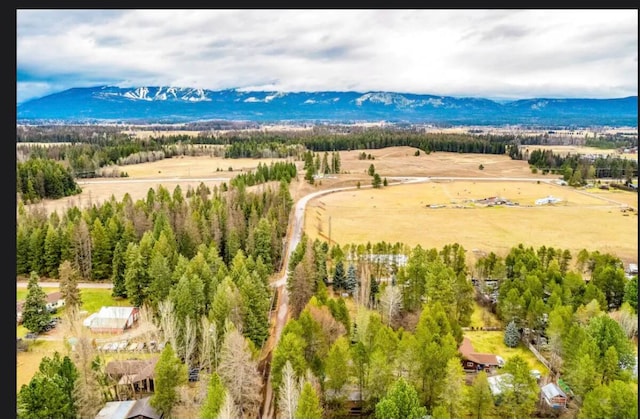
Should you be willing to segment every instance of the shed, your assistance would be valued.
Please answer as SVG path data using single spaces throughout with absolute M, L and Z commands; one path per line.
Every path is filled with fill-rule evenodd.
M 106 374 L 113 380 L 117 382 L 116 387 L 117 392 L 120 393 L 124 391 L 131 390 L 135 393 L 149 393 L 154 391 L 154 371 L 159 358 L 155 357 L 147 360 L 129 359 L 131 360 L 112 361 L 107 364 L 105 368 Z
M 566 394 L 562 390 L 559 386 L 552 382 L 547 384 L 541 388 L 541 398 L 546 404 L 555 409 L 562 408 L 566 408 L 567 398 Z

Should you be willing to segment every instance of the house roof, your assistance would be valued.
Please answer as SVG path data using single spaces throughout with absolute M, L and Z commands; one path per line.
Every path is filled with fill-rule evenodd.
M 555 383 L 551 382 L 542 387 L 541 390 L 547 399 L 552 399 L 553 397 L 560 396 L 565 398 L 567 397 L 566 395 Z
M 149 405 L 150 396 L 137 400 L 119 401 L 107 402 L 105 406 L 99 412 L 95 419 L 131 419 L 141 416 L 148 419 L 161 419 L 163 416 Z
M 127 418 L 132 418 L 140 416 L 150 419 L 161 419 L 162 415 L 157 412 L 149 403 L 150 401 L 150 397 L 146 397 L 138 400 L 129 412 Z
M 57 292 L 53 292 L 46 295 L 46 304 L 48 304 L 57 303 L 58 301 L 63 299 L 62 293 L 58 291 Z M 19 301 L 21 302 L 17 302 L 17 312 L 21 312 L 23 307 L 25 303 L 25 301 Z
M 117 401 L 107 402 L 105 406 L 101 409 L 95 419 L 126 419 L 128 413 L 131 409 L 137 402 L 134 400 L 129 400 L 127 401 Z
M 463 337 L 463 340 L 459 348 L 459 351 L 463 357 L 463 358 L 474 362 L 479 364 L 490 365 L 499 365 L 497 358 L 495 354 L 481 353 L 475 352 L 475 351 L 471 342 L 467 337 Z

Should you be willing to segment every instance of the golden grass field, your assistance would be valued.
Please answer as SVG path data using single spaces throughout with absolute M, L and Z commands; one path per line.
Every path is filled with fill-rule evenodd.
M 330 194 L 311 201 L 306 209 L 305 230 L 312 239 L 319 237 L 326 238 L 329 233 L 329 218 L 331 218 L 331 240 L 340 244 L 383 241 L 390 242 L 403 242 L 411 246 L 420 245 L 424 248 L 441 248 L 445 245 L 457 242 L 469 252 L 477 250 L 487 253 L 492 252 L 505 257 L 510 248 L 520 243 L 537 248 L 544 245 L 570 250 L 574 256 L 582 249 L 613 253 L 627 262 L 637 261 L 637 245 L 638 223 L 637 213 L 620 212 L 621 204 L 630 205 L 635 193 L 627 192 L 630 196 L 600 193 L 592 195 L 567 187 L 531 182 L 470 181 L 434 182 L 419 184 L 395 186 L 379 189 L 361 189 Z M 519 206 L 479 207 L 465 200 L 485 198 L 499 196 L 517 202 Z M 559 204 L 536 206 L 535 200 L 551 195 L 563 199 Z M 442 208 L 427 208 L 430 204 L 446 205 Z
M 405 174 L 409 176 L 472 176 L 477 177 L 502 176 L 514 178 L 537 178 L 542 182 L 482 180 L 468 181 L 433 181 L 421 184 L 394 186 L 375 190 L 370 188 L 336 193 L 314 199 L 308 205 L 305 217 L 305 230 L 310 237 L 328 239 L 330 226 L 332 241 L 340 244 L 384 241 L 405 243 L 430 248 L 441 248 L 447 244 L 458 242 L 467 250 L 469 256 L 476 250 L 487 253 L 491 251 L 502 256 L 519 243 L 537 248 L 543 245 L 570 250 L 574 256 L 582 249 L 613 253 L 628 263 L 637 261 L 638 246 L 637 193 L 616 190 L 607 191 L 594 188 L 583 190 L 543 182 L 559 178 L 551 175 L 531 174 L 526 162 L 510 160 L 507 156 L 437 153 L 415 157 L 409 146 L 370 151 L 376 160 L 357 160 L 358 149 L 347 153 L 346 157 L 341 157 L 343 165 L 352 173 L 357 173 L 362 185 L 370 185 L 371 178 L 364 173 L 371 163 L 382 177 Z M 513 207 L 481 207 L 465 201 L 481 199 L 493 196 L 501 196 L 519 204 Z M 563 202 L 546 206 L 536 206 L 534 201 L 550 195 L 560 198 Z M 637 209 L 633 213 L 621 212 L 622 205 Z M 446 206 L 442 208 L 427 208 L 433 204 Z M 484 170 L 478 170 L 479 164 L 484 164 Z M 350 184 L 355 185 L 357 181 L 354 177 Z
M 161 184 L 171 192 L 179 185 L 185 195 L 189 187 L 196 189 L 202 182 L 211 189 L 215 186 L 220 184 L 243 172 L 254 170 L 260 163 L 268 165 L 277 161 L 288 161 L 284 159 L 227 159 L 219 157 L 199 156 L 183 156 L 134 165 L 118 166 L 116 167 L 130 176 L 123 178 L 109 178 L 79 179 L 77 182 L 83 190 L 81 194 L 54 200 L 46 200 L 38 205 L 43 206 L 47 212 L 57 211 L 60 213 L 73 206 L 84 208 L 107 201 L 113 195 L 119 202 L 127 192 L 134 201 L 146 197 L 149 188 L 155 189 Z M 230 166 L 233 170 L 229 171 Z

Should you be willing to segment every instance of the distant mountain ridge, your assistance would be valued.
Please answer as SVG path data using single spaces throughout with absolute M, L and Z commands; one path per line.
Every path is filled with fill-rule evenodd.
M 539 98 L 497 102 L 490 99 L 389 92 L 375 92 L 331 91 L 309 92 L 245 91 L 236 89 L 214 90 L 178 87 L 141 87 L 125 88 L 109 86 L 73 88 L 17 105 L 17 122 L 53 121 L 66 122 L 101 122 L 112 121 L 146 123 L 175 123 L 205 120 L 237 120 L 261 122 L 363 122 L 386 121 L 390 122 L 459 125 L 501 125 L 510 124 L 552 126 L 637 126 L 638 114 L 638 96 L 609 99 L 565 99 Z

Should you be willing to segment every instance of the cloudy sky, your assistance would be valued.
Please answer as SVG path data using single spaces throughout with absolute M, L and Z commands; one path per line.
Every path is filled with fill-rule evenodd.
M 225 10 L 114 10 L 17 10 L 16 58 L 17 62 L 16 88 L 18 102 L 74 87 L 113 85 L 124 87 L 151 86 L 197 87 L 215 90 L 226 89 L 297 91 L 385 91 L 510 99 L 538 97 L 579 97 L 602 98 L 623 97 L 638 94 L 638 10 Z

